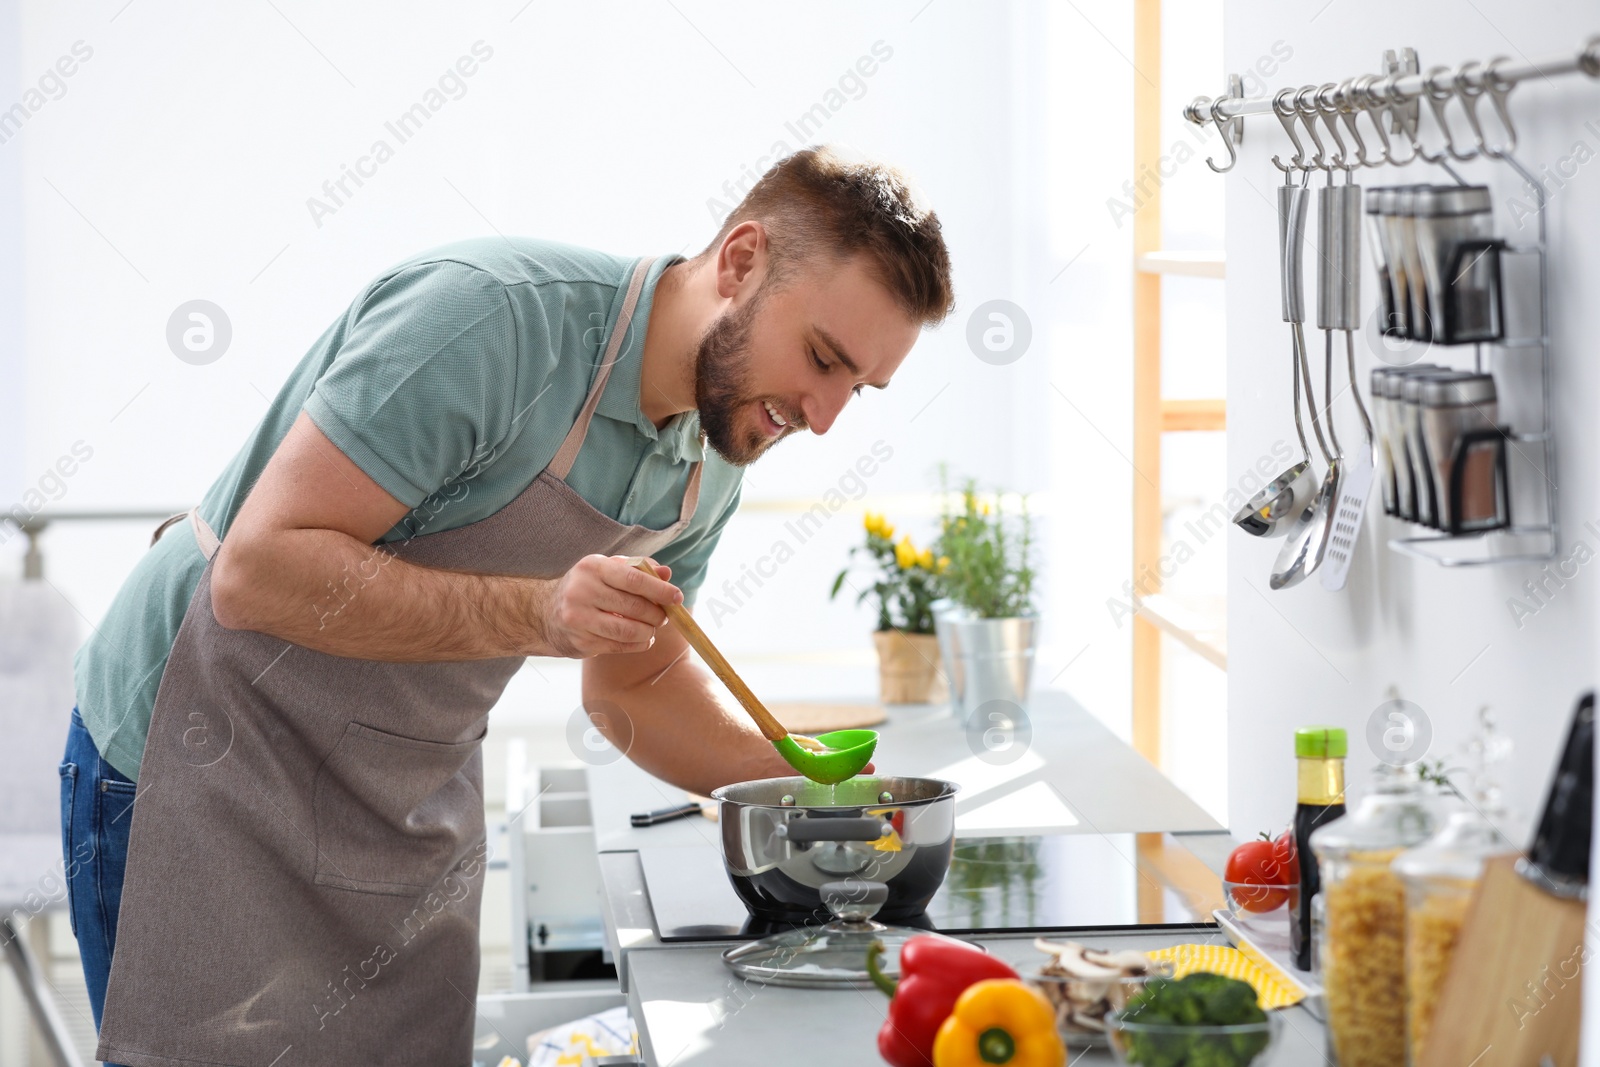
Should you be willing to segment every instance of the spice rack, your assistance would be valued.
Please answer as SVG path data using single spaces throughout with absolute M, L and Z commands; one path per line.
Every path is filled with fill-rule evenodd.
M 1539 62 L 1512 63 L 1507 57 L 1432 68 L 1422 74 L 1415 49 L 1385 52 L 1383 75 L 1367 74 L 1319 85 L 1286 88 L 1265 97 L 1246 99 L 1237 94 L 1238 79 L 1230 78 L 1230 93 L 1216 99 L 1197 97 L 1182 113 L 1194 125 L 1214 124 L 1228 157 L 1226 164 L 1206 161 L 1219 174 L 1233 169 L 1246 115 L 1275 114 L 1294 143 L 1295 155 L 1287 167 L 1274 157 L 1279 168 L 1355 171 L 1359 167 L 1403 166 L 1419 159 L 1440 166 L 1460 185 L 1468 184 L 1451 164 L 1481 159 L 1504 164 L 1522 180 L 1536 205 L 1536 242 L 1503 245 L 1499 252 L 1510 261 L 1531 262 L 1535 278 L 1520 292 L 1536 308 L 1531 331 L 1473 345 L 1475 370 L 1484 371 L 1486 346 L 1499 350 L 1504 368 L 1513 352 L 1537 352 L 1539 404 L 1533 430 L 1503 429 L 1507 467 L 1513 472 L 1506 490 L 1511 524 L 1495 530 L 1397 537 L 1387 542 L 1393 551 L 1448 567 L 1549 561 L 1557 557 L 1559 535 L 1554 432 L 1552 421 L 1552 368 L 1549 307 L 1547 193 L 1538 180 L 1512 155 L 1518 137 L 1507 106 L 1511 90 L 1518 82 L 1579 72 L 1600 80 L 1600 35 L 1576 53 Z M 1486 139 L 1477 104 L 1488 95 L 1503 136 L 1496 145 Z M 1426 100 L 1442 144 L 1431 151 L 1423 145 L 1419 129 L 1422 100 Z M 1475 142 L 1466 148 L 1458 143 L 1447 108 L 1455 100 Z M 1294 129 L 1294 118 L 1303 117 L 1317 151 L 1310 160 Z M 1362 114 L 1383 150 L 1370 148 L 1357 121 Z M 1321 118 L 1337 151 L 1329 148 L 1317 134 L 1312 118 Z M 1526 379 L 1525 368 L 1507 369 L 1496 380 Z M 1340 123 L 1353 144 L 1344 144 Z M 1443 355 L 1437 345 L 1428 354 Z

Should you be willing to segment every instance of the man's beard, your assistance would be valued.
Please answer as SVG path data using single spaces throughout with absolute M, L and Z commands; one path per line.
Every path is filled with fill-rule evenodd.
M 749 337 L 751 324 L 764 296 L 759 290 L 748 305 L 740 309 L 726 311 L 714 321 L 701 338 L 695 358 L 695 397 L 701 426 L 711 447 L 728 462 L 736 466 L 748 466 L 787 433 L 773 439 L 757 427 L 739 427 L 739 413 L 758 401 L 749 391 L 750 369 Z

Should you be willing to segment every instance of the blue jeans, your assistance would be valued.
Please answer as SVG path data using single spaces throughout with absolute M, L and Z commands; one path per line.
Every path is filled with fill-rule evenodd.
M 72 713 L 64 757 L 61 764 L 62 838 L 72 931 L 77 939 L 96 1028 L 100 1025 L 113 954 L 125 870 L 136 785 L 103 760 L 75 707 Z

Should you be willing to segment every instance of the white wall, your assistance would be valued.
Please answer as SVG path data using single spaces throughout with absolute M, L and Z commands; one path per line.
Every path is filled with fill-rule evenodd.
M 1541 568 L 1524 564 L 1452 570 L 1400 556 L 1384 544 L 1409 530 L 1370 506 L 1354 569 L 1344 592 L 1330 595 L 1314 579 L 1293 590 L 1271 593 L 1266 581 L 1280 543 L 1230 532 L 1229 567 L 1231 827 L 1243 835 L 1285 823 L 1295 803 L 1291 733 L 1297 725 L 1326 721 L 1350 730 L 1352 792 L 1359 796 L 1376 761 L 1365 742 L 1366 723 L 1391 686 L 1424 709 L 1434 729 L 1430 756 L 1452 756 L 1471 729 L 1479 706 L 1490 705 L 1517 745 L 1506 775 L 1510 798 L 1527 818 L 1535 814 L 1576 697 L 1595 682 L 1596 610 L 1600 576 L 1588 565 L 1520 628 L 1507 604 Z M 1382 48 L 1416 46 L 1424 66 L 1511 54 L 1528 59 L 1575 52 L 1597 28 L 1593 9 L 1557 0 L 1480 0 L 1472 5 L 1398 4 L 1367 0 L 1310 1 L 1290 4 L 1235 0 L 1226 9 L 1227 69 L 1247 69 L 1280 38 L 1294 51 L 1267 88 L 1323 82 L 1378 69 Z M 1273 184 L 1280 178 L 1267 159 L 1288 144 L 1275 119 L 1248 118 L 1241 162 L 1227 180 L 1229 469 L 1237 478 L 1277 439 L 1291 440 L 1288 327 L 1280 321 Z M 1600 515 L 1595 459 L 1600 432 L 1594 413 L 1600 386 L 1592 340 L 1600 331 L 1600 258 L 1591 236 L 1600 231 L 1600 166 L 1589 164 L 1551 198 L 1551 292 L 1561 556 L 1600 544 L 1584 523 Z M 1510 102 L 1522 140 L 1518 154 L 1533 170 L 1570 154 L 1577 141 L 1600 149 L 1596 128 L 1583 125 L 1600 117 L 1600 85 L 1579 75 L 1518 86 Z M 1504 169 L 1467 163 L 1464 175 L 1494 187 L 1500 232 L 1521 239 L 1503 206 L 1519 185 Z M 1360 173 L 1367 185 L 1449 180 L 1442 171 L 1421 164 Z M 1374 354 L 1357 339 L 1363 383 Z M 1360 440 L 1347 403 L 1342 438 Z M 1375 285 L 1369 267 L 1362 294 L 1369 309 Z M 1448 358 L 1470 366 L 1470 349 Z M 1312 351 L 1320 358 L 1321 336 L 1312 331 Z
M 18 152 L 5 152 L 0 145 L 0 397 L 18 398 L 23 395 L 25 376 L 22 328 L 21 170 Z M 0 418 L 0 500 L 13 500 L 20 493 L 24 428 L 20 417 Z M 0 0 L 0 85 L 20 84 L 19 7 L 15 0 Z
M 0 448 L 33 478 L 80 438 L 95 449 L 52 508 L 183 507 L 199 497 L 310 343 L 377 271 L 426 247 L 492 230 L 546 236 L 622 252 L 696 251 L 716 229 L 716 207 L 774 151 L 800 145 L 786 125 L 821 101 L 834 109 L 818 136 L 904 166 L 941 213 L 956 266 L 960 310 L 945 328 L 927 335 L 888 393 L 864 397 L 826 437 L 789 443 L 751 470 L 745 501 L 712 568 L 711 589 L 767 549 L 794 502 L 816 498 L 880 437 L 895 448 L 864 502 L 928 533 L 936 464 L 1040 495 L 1047 642 L 1039 680 L 1070 688 L 1122 733 L 1127 731 L 1127 627 L 1116 627 L 1103 606 L 1127 578 L 1129 472 L 1128 235 L 1104 210 L 1127 176 L 1131 14 L 1124 4 L 824 3 L 790 11 L 721 2 L 551 4 L 150 4 L 108 0 L 90 5 L 22 4 L 18 84 L 0 95 L 6 107 L 79 40 L 94 53 L 0 152 L 0 166 L 20 167 L 28 393 L 8 423 L 27 432 L 24 451 Z M 783 695 L 866 694 L 873 685 L 867 613 L 823 598 L 859 527 L 858 502 L 805 548 L 718 637 Z M 54 526 L 45 538 L 48 576 L 86 622 L 97 621 L 148 538 L 145 524 Z M 336 212 L 316 220 L 306 205 L 479 39 L 495 51 L 447 104 Z M 208 367 L 179 362 L 164 344 L 165 321 L 181 301 L 214 300 L 232 320 L 232 348 Z M 968 313 L 995 297 L 1021 304 L 1033 324 L 1033 344 L 1018 362 L 996 367 L 976 359 L 965 338 Z M 507 698 L 531 715 L 570 713 L 573 673 L 548 663 Z M 840 82 L 879 41 L 894 54 L 865 80 Z M 1117 89 L 1083 108 L 1086 81 Z M 14 569 L 18 539 L 0 551 L 0 572 Z

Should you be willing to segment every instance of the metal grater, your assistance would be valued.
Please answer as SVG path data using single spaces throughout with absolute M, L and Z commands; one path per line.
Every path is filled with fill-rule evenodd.
M 1369 454 L 1351 460 L 1342 477 L 1339 496 L 1321 570 L 1321 583 L 1326 590 L 1335 591 L 1343 588 L 1352 562 L 1364 515 L 1367 499 L 1375 474 L 1372 458 Z

